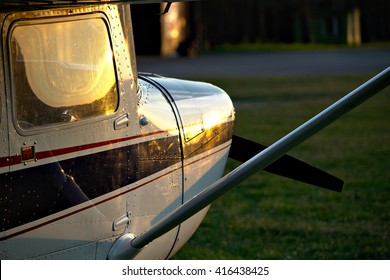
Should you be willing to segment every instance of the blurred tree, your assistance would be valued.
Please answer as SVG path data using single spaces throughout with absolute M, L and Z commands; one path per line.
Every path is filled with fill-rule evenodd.
M 223 44 L 258 43 L 291 43 L 295 42 L 310 43 L 332 43 L 347 44 L 349 37 L 353 45 L 355 42 L 390 41 L 390 18 L 389 14 L 390 0 L 239 0 L 203 0 L 189 3 L 188 26 L 187 31 L 188 43 L 195 52 L 199 49 L 207 49 L 214 46 Z M 156 11 L 145 12 L 143 7 L 136 7 L 134 15 L 135 36 L 138 53 L 147 52 L 157 52 L 161 48 L 158 44 L 160 31 L 160 21 Z M 142 6 L 153 6 L 151 5 L 138 5 Z
M 279 42 L 288 43 L 296 41 L 305 42 L 320 42 L 347 43 L 347 13 L 353 15 L 356 27 L 360 26 L 362 41 L 385 40 L 390 40 L 390 18 L 388 14 L 390 7 L 390 1 L 386 0 L 258 0 L 203 0 L 198 3 L 202 12 L 202 19 L 204 23 L 203 36 L 208 45 L 213 45 L 226 43 Z

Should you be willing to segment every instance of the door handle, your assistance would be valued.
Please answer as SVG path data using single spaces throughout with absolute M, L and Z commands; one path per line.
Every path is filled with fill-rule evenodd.
M 114 124 L 114 128 L 115 130 L 119 130 L 125 128 L 129 126 L 129 118 L 128 114 L 124 114 L 126 115 L 122 115 L 122 116 L 115 120 Z

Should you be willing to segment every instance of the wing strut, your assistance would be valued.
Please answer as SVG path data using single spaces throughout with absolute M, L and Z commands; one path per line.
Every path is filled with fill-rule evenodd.
M 304 141 L 331 123 L 383 89 L 390 84 L 390 67 L 389 67 L 320 113 L 299 127 L 234 170 L 222 178 L 218 180 L 206 189 L 173 211 L 142 234 L 134 238 L 131 234 L 126 234 L 118 239 L 111 249 L 108 255 L 108 259 L 130 259 L 135 257 L 139 253 L 142 248 L 155 239 L 161 236 L 204 208 L 231 189 L 256 172 L 263 169 L 282 156 L 288 151 Z

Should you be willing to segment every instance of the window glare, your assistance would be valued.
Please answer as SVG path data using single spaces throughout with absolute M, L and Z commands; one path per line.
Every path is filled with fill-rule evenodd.
M 11 34 L 11 59 L 13 83 L 16 105 L 17 121 L 27 122 L 33 126 L 47 125 L 67 121 L 62 114 L 66 111 L 73 116 L 72 121 L 100 115 L 112 114 L 117 108 L 118 99 L 115 82 L 115 73 L 112 52 L 106 25 L 101 18 L 93 18 L 74 21 L 45 23 L 16 25 Z

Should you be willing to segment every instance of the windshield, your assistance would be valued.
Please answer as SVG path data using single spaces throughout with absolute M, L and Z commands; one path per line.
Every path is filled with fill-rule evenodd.
M 115 82 L 116 81 L 112 50 L 106 25 L 102 18 L 92 18 L 84 19 L 62 22 L 58 21 L 46 23 L 40 22 L 36 24 L 32 21 L 28 24 L 24 23 L 14 27 L 10 35 L 11 57 L 11 67 L 13 82 L 13 87 L 16 104 L 16 116 L 18 121 L 27 122 L 33 126 L 50 124 L 71 120 L 63 117 L 64 111 L 71 112 L 73 121 L 94 116 L 111 114 L 116 111 L 118 100 Z

